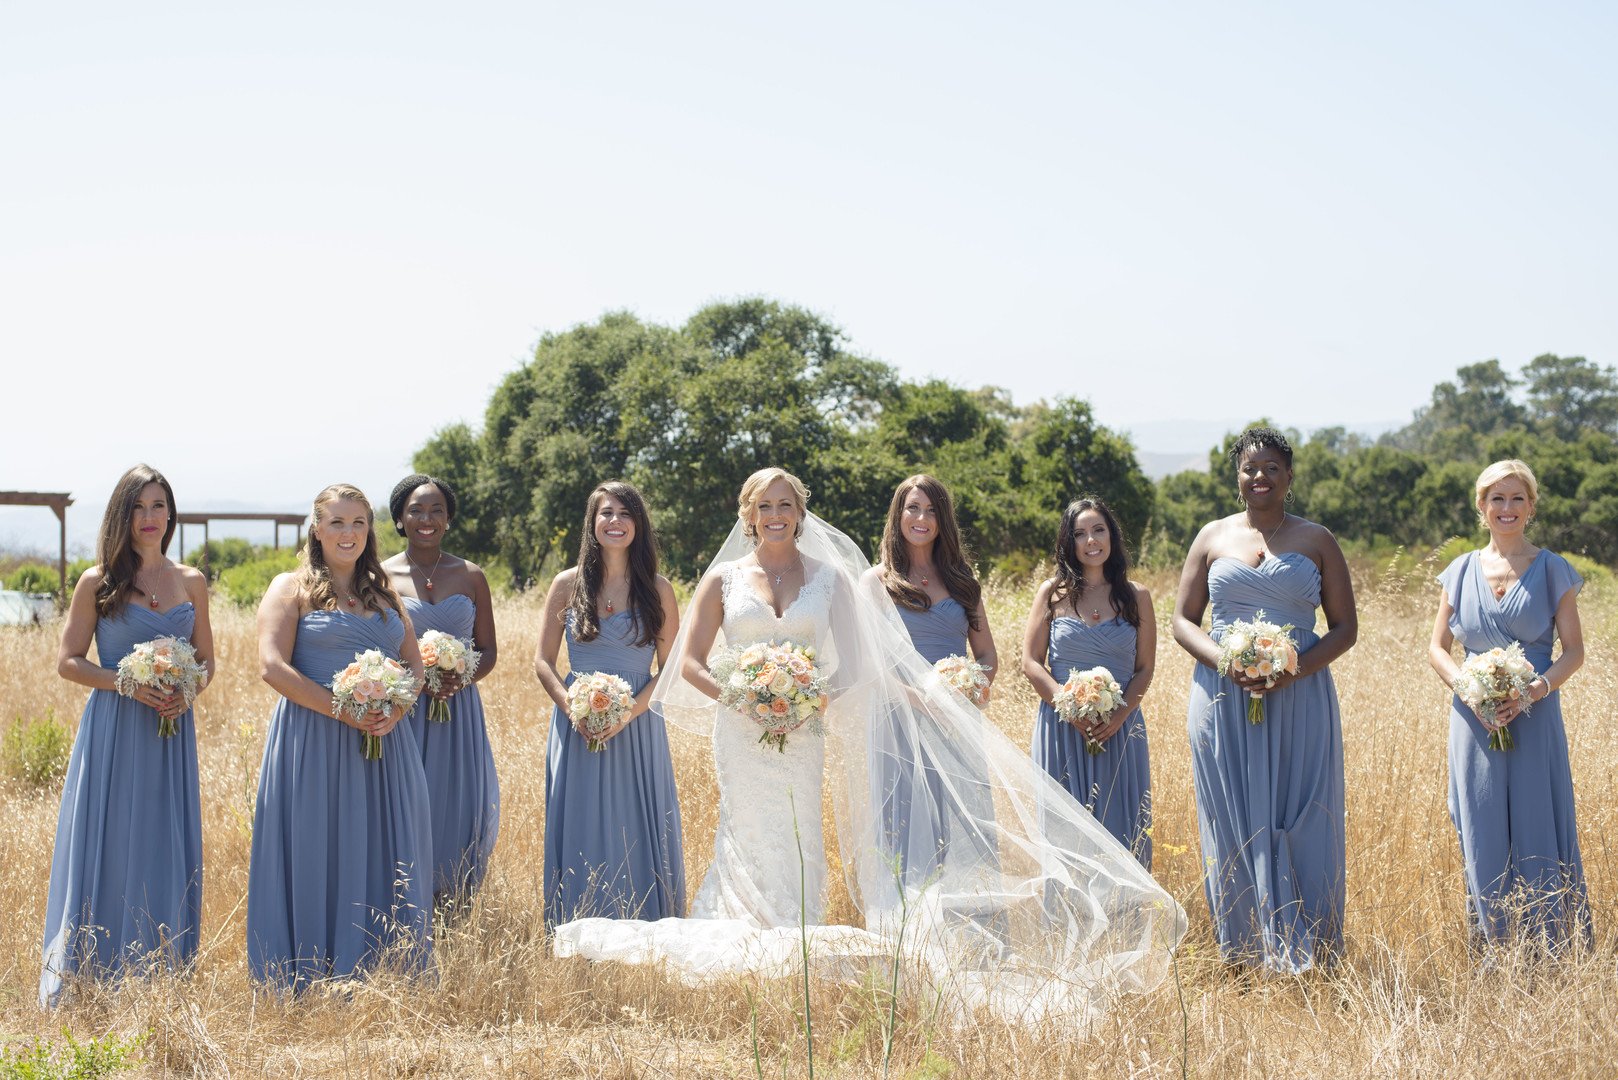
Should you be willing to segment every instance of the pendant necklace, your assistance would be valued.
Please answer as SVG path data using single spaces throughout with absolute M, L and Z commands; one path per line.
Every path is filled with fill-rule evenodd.
M 1081 582 L 1081 591 L 1077 602 L 1082 604 L 1085 596 L 1090 592 L 1091 586 L 1089 582 Z M 1091 620 L 1098 623 L 1101 619 L 1099 607 L 1095 602 L 1090 603 L 1091 611 Z
M 605 589 L 602 589 L 605 600 L 605 605 L 606 611 L 609 616 L 615 613 L 616 607 L 611 597 L 605 594 Z M 626 602 L 628 597 L 628 591 L 626 588 Z
M 1253 525 L 1249 517 L 1249 524 L 1260 534 L 1261 544 L 1258 553 L 1261 561 L 1266 557 L 1272 555 L 1269 549 L 1273 547 L 1273 539 L 1287 525 L 1287 516 L 1284 512 L 1282 520 L 1275 528 L 1267 538 L 1257 526 Z
M 791 565 L 785 568 L 779 573 L 773 573 L 760 564 L 765 573 L 772 578 L 774 586 L 779 587 L 786 575 L 796 569 L 801 568 L 802 562 L 801 557 Z
M 920 586 L 925 589 L 930 583 L 930 579 L 927 574 L 923 573 L 920 578 Z
M 159 601 L 155 591 L 150 591 L 140 586 L 137 575 L 134 585 L 137 591 L 145 593 L 149 596 L 149 607 L 153 610 L 159 609 Z
M 432 578 L 441 563 L 443 555 L 442 548 L 440 548 L 439 554 L 431 571 L 424 572 L 425 584 L 425 588 L 430 594 L 434 587 Z M 407 562 L 409 562 L 413 570 L 419 570 L 420 568 L 409 556 L 407 551 Z

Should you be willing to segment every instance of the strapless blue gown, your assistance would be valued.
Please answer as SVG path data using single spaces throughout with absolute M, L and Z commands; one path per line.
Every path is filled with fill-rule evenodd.
M 1450 775 L 1449 808 L 1463 852 L 1468 909 L 1474 934 L 1486 942 L 1500 941 L 1517 932 L 1555 949 L 1575 940 L 1591 945 L 1593 934 L 1577 832 L 1573 787 L 1559 692 L 1555 691 L 1509 724 L 1516 746 L 1507 752 L 1488 749 L 1489 733 L 1459 697 L 1452 699 L 1448 753 Z M 1582 587 L 1583 579 L 1563 557 L 1544 549 L 1501 599 L 1494 596 L 1475 551 L 1459 556 L 1438 578 L 1451 604 L 1450 630 L 1469 655 L 1518 642 L 1535 670 L 1543 673 L 1552 663 L 1556 609 L 1565 595 Z
M 1136 708 L 1105 746 L 1105 752 L 1093 756 L 1085 749 L 1085 740 L 1079 729 L 1061 719 L 1050 704 L 1041 702 L 1035 724 L 1032 751 L 1035 761 L 1094 815 L 1149 870 L 1152 862 L 1150 770 L 1146 728 L 1141 710 Z M 1046 666 L 1060 684 L 1071 672 L 1099 666 L 1107 669 L 1127 694 L 1136 663 L 1137 628 L 1118 616 L 1093 626 L 1080 618 L 1064 616 L 1051 619 Z
M 179 716 L 177 735 L 161 738 L 157 711 L 112 691 L 91 690 L 73 745 L 62 792 L 47 901 L 40 994 L 42 1004 L 54 1003 L 66 975 L 116 975 L 136 968 L 149 955 L 173 966 L 188 964 L 197 950 L 200 932 L 202 851 L 195 725 L 191 710 Z M 137 645 L 164 635 L 189 639 L 195 620 L 194 606 L 187 601 L 164 613 L 131 602 L 114 618 L 98 620 L 94 634 L 99 665 L 111 671 Z
M 1265 695 L 1265 721 L 1251 725 L 1246 716 L 1248 696 L 1228 678 L 1198 663 L 1191 684 L 1188 718 L 1206 894 L 1221 954 L 1228 961 L 1256 965 L 1275 972 L 1298 973 L 1341 954 L 1345 897 L 1345 798 L 1341 725 L 1337 696 L 1329 670 L 1322 670 Z M 1313 630 L 1321 586 L 1319 570 L 1308 556 L 1289 551 L 1266 559 L 1256 568 L 1230 557 L 1216 559 L 1208 574 L 1215 640 L 1220 640 L 1229 621 L 1254 618 L 1260 609 L 1276 624 L 1292 623 L 1300 652 L 1306 652 L 1320 640 Z
M 253 977 L 300 988 L 314 980 L 358 974 L 385 949 L 401 967 L 424 970 L 430 961 L 432 917 L 431 814 L 421 756 L 403 723 L 384 738 L 381 761 L 362 758 L 362 735 L 354 727 L 281 698 L 275 706 L 267 736 L 255 808 L 247 898 L 247 950 Z M 361 651 L 375 648 L 397 659 L 403 639 L 403 622 L 391 610 L 372 618 L 339 610 L 316 610 L 300 618 L 291 664 L 301 673 L 324 687 Z
M 427 779 L 432 818 L 432 846 L 435 862 L 433 885 L 435 899 L 465 898 L 481 884 L 497 837 L 500 805 L 499 785 L 478 687 L 470 684 L 449 699 L 450 721 L 443 723 L 431 722 L 427 715 L 431 699 L 425 692 L 405 721 L 420 750 Z M 471 641 L 477 605 L 469 595 L 455 594 L 431 605 L 409 597 L 403 599 L 418 637 L 433 629 Z
M 873 742 L 868 749 L 873 785 L 887 853 L 907 886 L 920 886 L 943 872 L 951 844 L 962 842 L 963 822 L 945 808 L 964 803 L 975 808 L 984 822 L 993 818 L 992 795 L 987 782 L 987 770 L 975 747 L 958 746 L 940 739 L 935 749 L 948 752 L 943 762 L 914 747 L 907 732 L 894 723 L 873 730 Z M 946 597 L 920 612 L 895 604 L 916 651 L 931 665 L 952 654 L 971 658 L 968 641 L 969 622 L 966 610 L 954 597 Z M 970 842 L 979 853 L 991 845 L 973 829 Z
M 547 746 L 544 875 L 546 923 L 552 926 L 590 916 L 654 920 L 685 915 L 685 881 L 680 813 L 664 718 L 654 710 L 642 714 L 594 754 L 563 711 L 554 707 Z M 636 694 L 650 682 L 655 645 L 634 645 L 634 621 L 629 611 L 619 611 L 602 620 L 598 636 L 588 643 L 574 640 L 570 620 L 566 630 L 571 685 L 574 673 L 603 672 L 621 677 Z

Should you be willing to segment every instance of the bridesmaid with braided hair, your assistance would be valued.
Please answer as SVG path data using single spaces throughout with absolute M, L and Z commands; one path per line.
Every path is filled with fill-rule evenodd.
M 382 564 L 402 600 L 418 636 L 436 630 L 471 643 L 480 655 L 479 666 L 462 677 L 447 674 L 436 693 L 426 688 L 405 722 L 423 760 L 432 812 L 433 890 L 436 905 L 465 903 L 482 882 L 498 833 L 500 805 L 499 784 L 477 683 L 494 669 L 498 654 L 491 593 L 485 574 L 477 565 L 444 550 L 445 535 L 453 525 L 457 507 L 456 493 L 448 481 L 415 473 L 396 484 L 388 500 L 394 529 L 408 541 L 408 547 Z M 448 721 L 436 722 L 428 718 L 433 697 L 447 703 Z

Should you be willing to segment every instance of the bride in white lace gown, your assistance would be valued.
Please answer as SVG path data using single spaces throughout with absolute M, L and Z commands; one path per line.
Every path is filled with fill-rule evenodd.
M 1110 834 L 975 708 L 948 689 L 914 650 L 893 605 L 879 587 L 863 594 L 864 558 L 849 539 L 806 511 L 807 491 L 791 474 L 773 468 L 750 476 L 739 498 L 738 525 L 701 583 L 653 696 L 668 721 L 712 738 L 720 807 L 713 859 L 687 919 L 636 920 L 584 919 L 555 928 L 554 951 L 601 960 L 660 962 L 689 982 L 742 971 L 784 976 L 797 970 L 805 936 L 817 969 L 856 973 L 863 960 L 894 956 L 903 932 L 903 951 L 960 1012 L 983 1006 L 1012 1019 L 1093 1015 L 1097 1004 L 1119 990 L 1148 990 L 1166 975 L 1168 955 L 1185 931 L 1185 914 Z M 831 691 L 823 738 L 805 726 L 789 734 L 783 752 L 759 741 L 760 730 L 749 718 L 716 705 L 719 689 L 707 668 L 720 641 L 729 647 L 771 641 L 813 645 Z M 922 884 L 904 880 L 881 817 L 880 778 L 905 774 L 906 758 L 921 753 L 936 768 L 940 783 L 925 788 L 939 805 L 914 808 L 908 844 L 936 848 L 941 869 Z M 829 870 L 822 830 L 822 791 L 832 796 L 839 850 L 849 892 L 864 915 L 864 927 L 823 925 Z M 935 842 L 921 833 L 937 821 Z

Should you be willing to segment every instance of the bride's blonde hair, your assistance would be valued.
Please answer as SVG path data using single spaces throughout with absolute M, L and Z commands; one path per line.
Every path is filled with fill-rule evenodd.
M 743 483 L 738 496 L 738 517 L 748 538 L 757 541 L 756 510 L 757 504 L 766 489 L 778 480 L 785 480 L 793 490 L 799 502 L 801 513 L 806 513 L 811 491 L 796 476 L 779 467 L 768 467 L 755 472 Z M 802 523 L 801 518 L 795 535 L 801 534 Z

